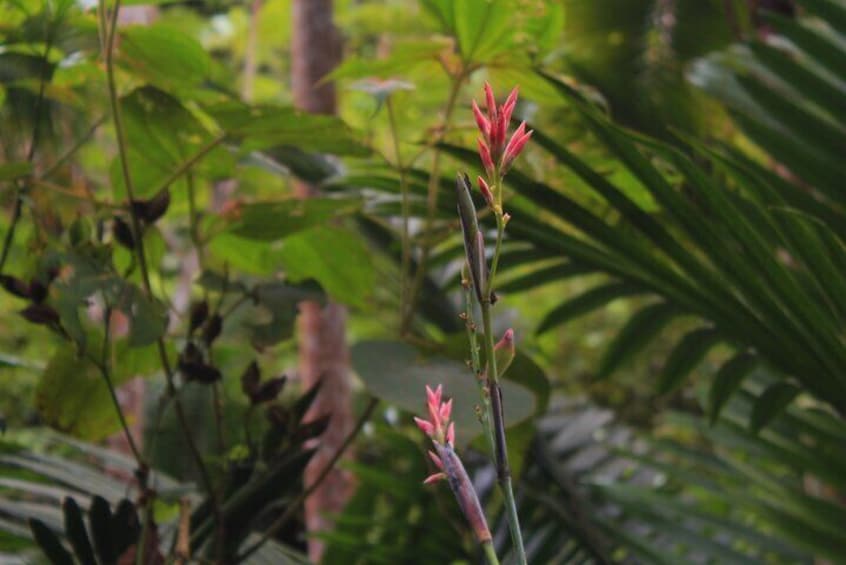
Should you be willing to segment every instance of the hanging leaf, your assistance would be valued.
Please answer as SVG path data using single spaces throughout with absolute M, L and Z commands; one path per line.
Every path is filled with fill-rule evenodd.
M 755 402 L 749 422 L 749 428 L 755 434 L 768 425 L 771 421 L 782 413 L 787 407 L 802 391 L 799 387 L 792 383 L 787 381 L 779 381 L 766 389 L 758 398 Z
M 722 336 L 720 332 L 712 328 L 700 328 L 685 335 L 675 347 L 666 361 L 660 375 L 656 388 L 657 394 L 667 394 L 677 389 L 682 383 L 685 377 L 697 366 L 712 347 L 721 341 Z
M 35 402 L 40 416 L 46 424 L 58 430 L 83 439 L 96 440 L 107 437 L 119 429 L 120 425 L 107 387 L 98 369 L 86 359 L 77 357 L 76 352 L 68 345 L 62 345 L 53 355 L 39 380 L 35 394 Z
M 670 304 L 662 302 L 645 307 L 634 314 L 609 345 L 602 357 L 596 378 L 601 379 L 608 377 L 624 363 L 628 361 L 644 348 L 673 318 L 679 315 L 678 309 Z
M 708 397 L 708 415 L 712 425 L 716 422 L 725 404 L 740 387 L 744 379 L 756 366 L 758 362 L 757 358 L 749 352 L 739 352 L 721 366 L 709 390 Z

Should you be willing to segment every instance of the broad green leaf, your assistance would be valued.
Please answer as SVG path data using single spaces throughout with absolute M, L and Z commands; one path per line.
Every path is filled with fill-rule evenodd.
M 282 146 L 294 146 L 302 150 L 353 156 L 367 156 L 370 152 L 357 138 L 352 129 L 336 116 L 309 114 L 290 107 L 269 105 L 249 106 L 234 102 L 217 104 L 204 109 L 230 137 L 241 142 L 242 153 Z
M 89 360 L 79 358 L 70 346 L 64 345 L 54 353 L 40 379 L 35 392 L 35 402 L 40 415 L 45 423 L 55 429 L 86 440 L 97 440 L 107 437 L 119 429 L 120 425 L 108 389 L 100 372 Z
M 360 307 L 364 306 L 376 282 L 376 276 L 367 247 L 359 235 L 345 228 L 333 226 L 321 226 L 302 231 L 286 238 L 279 253 L 287 278 L 295 283 L 309 279 L 315 279 L 327 293 L 339 302 Z
M 127 160 L 136 198 L 147 198 L 164 188 L 175 172 L 184 168 L 184 164 L 196 156 L 203 147 L 213 139 L 213 135 L 185 108 L 178 98 L 158 88 L 148 85 L 134 90 L 121 99 L 122 114 L 125 125 L 128 149 Z M 206 154 L 200 164 L 194 165 L 195 169 L 209 165 L 221 166 L 228 172 L 235 167 L 234 161 L 227 151 L 218 147 Z M 127 194 L 119 156 L 112 161 L 110 173 L 113 186 L 120 197 L 125 198 Z M 175 198 L 183 193 L 183 183 L 180 179 L 171 190 Z
M 230 232 L 238 236 L 259 241 L 273 241 L 329 221 L 334 218 L 356 212 L 361 206 L 361 201 L 354 198 L 312 198 L 306 199 L 290 198 L 282 201 L 250 203 L 239 208 L 238 217 L 234 224 L 229 228 Z
M 666 361 L 660 374 L 656 389 L 659 394 L 665 394 L 676 390 L 682 383 L 684 379 L 702 360 L 709 350 L 721 340 L 722 336 L 720 332 L 712 328 L 700 328 L 685 335 L 675 347 Z
M 480 403 L 479 385 L 472 373 L 463 363 L 436 356 L 427 356 L 411 346 L 401 342 L 389 341 L 366 341 L 355 344 L 351 352 L 352 363 L 357 375 L 362 379 L 371 393 L 414 414 L 425 414 L 425 386 L 435 387 L 443 384 L 445 396 L 453 399 L 453 418 L 456 426 L 457 442 L 463 445 L 482 432 L 473 408 Z M 527 388 L 506 380 L 502 382 L 506 423 L 511 426 L 532 416 L 537 408 L 535 397 Z
M 119 61 L 139 76 L 151 83 L 166 89 L 174 87 L 197 86 L 209 76 L 211 60 L 208 54 L 196 40 L 171 26 L 162 24 L 134 25 L 121 30 L 120 51 Z
M 783 412 L 787 407 L 802 391 L 799 387 L 792 383 L 787 381 L 780 381 L 768 387 L 759 397 L 754 404 L 749 423 L 750 430 L 754 433 L 757 433 Z

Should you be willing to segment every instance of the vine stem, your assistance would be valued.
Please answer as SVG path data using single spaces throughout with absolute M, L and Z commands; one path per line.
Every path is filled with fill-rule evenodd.
M 128 208 L 135 245 L 134 249 L 140 268 L 143 288 L 148 298 L 153 298 L 148 267 L 145 255 L 140 220 L 132 203 L 135 199 L 134 186 L 129 167 L 125 133 L 121 116 L 114 71 L 114 42 L 117 26 L 117 19 L 120 8 L 120 0 L 115 0 L 111 15 L 105 48 L 105 61 L 109 98 L 115 130 L 122 175 L 129 200 Z M 157 340 L 157 349 L 166 378 L 168 396 L 174 400 L 175 410 L 179 424 L 213 506 L 216 518 L 219 524 L 223 523 L 220 505 L 213 487 L 210 476 L 190 429 L 181 400 L 177 394 L 174 379 L 174 374 L 168 356 L 164 340 L 161 336 Z M 105 12 L 107 8 L 105 0 L 101 0 L 101 9 Z M 146 543 L 142 539 L 141 548 Z M 159 416 L 164 411 L 160 409 Z
M 372 397 L 363 411 L 353 428 L 335 452 L 312 484 L 305 489 L 294 501 L 290 503 L 280 517 L 275 520 L 263 533 L 261 538 L 237 557 L 236 562 L 243 562 L 284 527 L 298 509 L 314 491 L 318 489 L 334 468 L 337 463 L 361 431 L 375 409 L 379 402 L 377 398 Z

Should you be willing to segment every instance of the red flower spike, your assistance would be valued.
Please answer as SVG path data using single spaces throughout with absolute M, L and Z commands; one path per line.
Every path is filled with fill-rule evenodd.
M 424 485 L 426 485 L 441 481 L 441 480 L 445 480 L 448 478 L 444 472 L 440 472 L 429 476 L 423 482 Z
M 489 84 L 485 82 L 484 91 L 487 109 L 486 117 L 476 103 L 472 104 L 476 122 L 482 134 L 479 144 L 479 154 L 489 179 L 493 179 L 495 174 L 504 175 L 514 160 L 529 140 L 532 132 L 526 132 L 525 122 L 520 126 L 506 143 L 507 132 L 513 112 L 516 106 L 519 93 L 518 87 L 513 88 L 503 105 L 497 106 L 493 91 Z
M 452 446 L 455 444 L 455 431 L 454 422 L 451 422 L 448 427 L 446 437 L 447 443 Z

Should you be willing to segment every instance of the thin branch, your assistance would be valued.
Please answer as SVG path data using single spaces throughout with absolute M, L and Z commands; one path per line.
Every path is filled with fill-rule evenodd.
M 134 185 L 130 172 L 125 133 L 121 116 L 114 71 L 114 41 L 117 25 L 117 18 L 120 7 L 120 0 L 116 0 L 111 16 L 107 38 L 105 56 L 108 91 L 115 129 L 120 163 L 124 182 L 130 202 L 128 207 L 135 244 L 134 248 L 140 269 L 143 286 L 146 296 L 153 298 L 148 267 L 145 254 L 140 220 L 135 209 L 131 204 L 135 199 Z M 173 399 L 177 418 L 205 488 L 212 502 L 218 523 L 223 524 L 219 503 L 203 458 L 191 433 L 181 400 L 177 394 L 174 379 L 174 373 L 169 360 L 164 340 L 161 336 L 157 340 L 157 348 L 167 381 L 167 394 Z M 105 10 L 105 1 L 103 0 L 103 10 Z
M 312 484 L 307 488 L 286 508 L 285 512 L 264 531 L 261 538 L 237 557 L 235 562 L 243 562 L 282 529 L 311 494 L 318 489 L 334 468 L 337 463 L 361 431 L 378 404 L 379 400 L 373 396 L 357 421 L 354 427 L 335 452 Z

